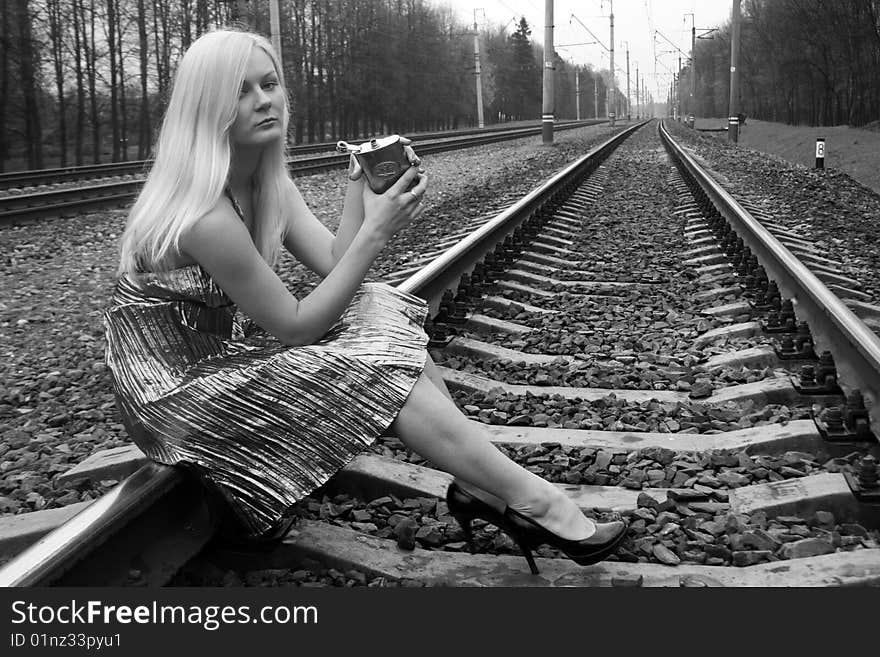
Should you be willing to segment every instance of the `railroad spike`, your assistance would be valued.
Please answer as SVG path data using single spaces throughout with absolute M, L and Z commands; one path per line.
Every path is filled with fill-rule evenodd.
M 870 454 L 862 457 L 859 461 L 857 473 L 845 472 L 844 476 L 854 495 L 859 501 L 875 505 L 880 503 L 880 477 L 878 477 L 877 465 L 877 461 L 875 457 Z

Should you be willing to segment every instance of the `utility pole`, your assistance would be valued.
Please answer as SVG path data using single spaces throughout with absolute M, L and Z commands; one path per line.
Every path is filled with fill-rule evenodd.
M 731 43 L 730 84 L 729 117 L 728 136 L 730 141 L 736 143 L 738 139 L 739 123 L 738 115 L 740 111 L 739 106 L 739 69 L 740 33 L 740 6 L 741 0 L 733 0 L 731 26 L 732 24 Z
M 609 116 L 611 128 L 615 126 L 616 110 L 616 79 L 614 59 L 614 25 L 613 0 L 610 0 L 610 58 L 611 80 L 611 99 L 609 102 Z
M 543 75 L 542 130 L 542 137 L 544 145 L 553 143 L 554 111 L 554 68 L 553 21 L 553 0 L 545 0 L 544 60 Z
M 598 98 L 597 81 L 595 76 L 593 77 L 594 87 L 594 118 L 599 118 L 598 111 Z
M 484 120 L 482 94 L 481 81 L 481 72 L 479 46 L 479 38 L 477 18 L 477 8 L 474 11 L 474 48 L 475 68 L 476 88 L 477 110 L 478 128 L 484 128 Z
M 679 56 L 678 59 L 677 92 L 677 98 L 676 98 L 678 109 L 678 120 L 681 121 L 682 119 L 682 102 L 681 79 L 681 73 L 682 67 L 681 56 Z
M 636 111 L 637 115 L 635 119 L 640 120 L 640 98 L 639 89 L 640 91 L 639 82 L 639 73 L 638 64 L 636 64 L 636 80 L 635 84 L 636 106 Z
M 627 41 L 626 54 L 626 60 L 627 64 L 626 68 L 627 74 L 627 90 L 626 109 L 626 113 L 627 121 L 631 121 L 631 109 L 630 86 L 630 69 L 629 46 Z
M 579 122 L 581 120 L 580 105 L 580 100 L 579 77 L 579 68 L 575 67 L 575 82 L 576 118 Z
M 270 18 L 271 42 L 277 55 L 282 74 L 284 70 L 282 60 L 281 36 L 280 29 L 280 17 L 279 4 L 278 0 L 269 0 Z
M 695 44 L 696 39 L 695 18 L 693 13 L 691 13 L 692 21 L 692 39 L 691 62 L 691 71 L 690 114 L 695 120 L 696 114 L 696 72 L 695 63 L 696 59 Z M 691 121 L 691 128 L 695 127 L 693 121 Z

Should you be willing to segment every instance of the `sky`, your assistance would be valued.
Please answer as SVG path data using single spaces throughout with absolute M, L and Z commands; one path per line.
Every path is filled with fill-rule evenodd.
M 598 69 L 609 69 L 610 13 L 613 7 L 614 20 L 615 62 L 619 88 L 626 93 L 626 49 L 629 44 L 631 88 L 635 89 L 635 70 L 638 65 L 640 78 L 647 74 L 646 83 L 655 100 L 661 102 L 665 100 L 673 71 L 677 72 L 679 55 L 684 66 L 691 49 L 691 17 L 693 13 L 698 36 L 706 34 L 708 30 L 729 21 L 732 0 L 554 0 L 554 43 L 556 51 L 565 59 L 575 64 L 589 64 Z M 478 24 L 483 27 L 507 24 L 507 34 L 512 33 L 520 16 L 525 16 L 532 30 L 531 38 L 540 43 L 544 41 L 545 0 L 428 0 L 432 5 L 450 5 L 464 23 L 473 25 L 475 9 Z M 603 44 L 575 45 L 599 40 Z

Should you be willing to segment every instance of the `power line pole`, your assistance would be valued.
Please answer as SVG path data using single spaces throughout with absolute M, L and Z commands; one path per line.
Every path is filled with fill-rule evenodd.
M 610 58 L 611 80 L 611 99 L 608 104 L 609 108 L 610 127 L 614 127 L 616 115 L 616 78 L 614 60 L 614 25 L 613 0 L 610 0 Z
M 682 100 L 681 81 L 681 72 L 682 68 L 681 55 L 678 58 L 677 91 L 677 98 L 676 98 L 678 109 L 678 120 L 681 121 L 683 106 Z
M 597 81 L 595 76 L 593 77 L 594 87 L 594 118 L 599 118 L 598 111 L 598 96 Z
M 477 9 L 474 9 L 474 49 L 475 67 L 476 89 L 477 109 L 478 127 L 483 129 L 484 123 L 483 104 L 481 82 L 481 72 L 479 46 L 479 37 L 477 19 Z
M 696 34 L 694 18 L 694 14 L 691 14 L 692 20 L 692 39 L 691 62 L 691 91 L 690 95 L 691 99 L 690 108 L 690 113 L 695 119 L 696 115 L 696 70 L 695 66 L 696 56 L 695 48 Z M 693 121 L 690 128 L 694 127 Z
M 631 109 L 630 102 L 631 104 L 630 93 L 630 70 L 629 47 L 627 41 L 626 56 L 626 60 L 627 64 L 626 68 L 627 74 L 627 88 L 626 109 L 626 113 L 627 121 L 631 120 Z
M 545 0 L 544 62 L 543 72 L 542 137 L 544 145 L 553 143 L 554 109 L 554 63 L 553 26 L 553 0 Z
M 581 119 L 580 106 L 580 100 L 579 77 L 579 70 L 576 66 L 575 71 L 575 78 L 576 112 L 576 118 L 578 121 Z
M 636 111 L 637 115 L 635 119 L 640 120 L 640 98 L 639 89 L 640 91 L 639 82 L 639 73 L 638 64 L 636 64 L 636 80 L 635 85 L 636 107 Z
M 732 17 L 730 80 L 729 119 L 728 133 L 729 141 L 736 143 L 738 139 L 739 123 L 739 69 L 740 33 L 740 0 L 733 0 Z
M 639 84 L 639 66 L 640 65 L 636 64 L 636 119 L 640 119 L 642 112 L 642 103 L 644 102 L 644 98 L 639 93 L 640 89 Z

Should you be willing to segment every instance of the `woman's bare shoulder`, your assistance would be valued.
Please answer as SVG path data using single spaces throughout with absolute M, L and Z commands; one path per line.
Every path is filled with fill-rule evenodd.
M 238 237 L 240 232 L 245 236 L 250 236 L 231 204 L 222 196 L 211 209 L 182 231 L 179 243 L 181 255 L 186 257 L 193 258 L 193 254 L 204 250 L 206 246 L 214 245 L 219 246 L 231 237 Z

